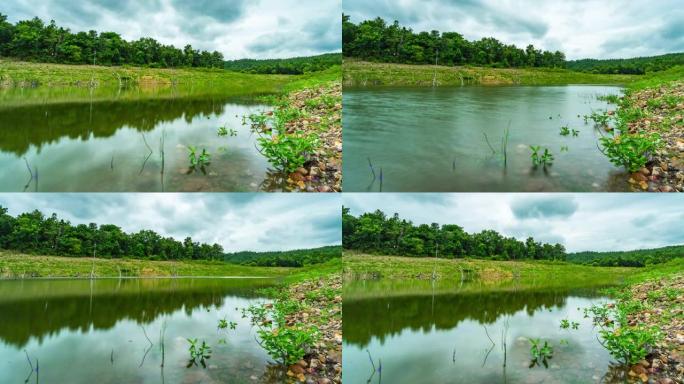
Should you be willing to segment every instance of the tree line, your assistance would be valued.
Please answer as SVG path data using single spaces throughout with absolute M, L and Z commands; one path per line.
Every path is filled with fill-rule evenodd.
M 684 53 L 673 53 L 664 55 L 649 57 L 642 57 L 626 59 L 610 59 L 606 60 L 586 59 L 567 62 L 566 67 L 571 70 L 590 73 L 601 74 L 627 74 L 642 75 L 648 73 L 662 71 L 680 65 L 684 65 Z
M 268 59 L 264 60 L 244 59 L 229 61 L 225 62 L 224 68 L 228 70 L 246 73 L 259 74 L 279 74 L 296 75 L 322 71 L 334 66 L 342 64 L 342 55 L 339 53 L 330 53 L 316 56 L 288 58 L 286 59 Z
M 251 252 L 249 251 L 225 254 L 225 261 L 237 264 L 256 266 L 279 267 L 301 267 L 310 265 L 323 263 L 333 259 L 341 257 L 341 246 L 327 246 L 311 249 L 305 249 L 285 251 L 261 252 Z
M 496 39 L 489 37 L 470 42 L 457 32 L 443 32 L 435 31 L 414 33 L 412 29 L 400 26 L 398 21 L 388 24 L 380 17 L 355 24 L 350 20 L 350 15 L 343 15 L 343 56 L 359 58 L 370 61 L 411 64 L 436 64 L 449 66 L 462 65 L 470 65 L 509 68 L 514 67 L 538 67 L 565 68 L 565 54 L 559 51 L 543 51 L 530 44 L 524 49 L 502 43 Z
M 68 221 L 58 218 L 56 214 L 47 217 L 38 210 L 20 214 L 15 217 L 9 215 L 7 209 L 0 205 L 0 248 L 28 254 L 76 257 L 120 258 L 127 257 L 139 259 L 162 260 L 223 260 L 224 254 L 222 246 L 218 244 L 212 245 L 193 241 L 191 237 L 187 237 L 181 242 L 169 237 L 163 237 L 151 230 L 144 230 L 134 233 L 126 233 L 118 226 L 111 224 L 98 225 L 94 223 L 73 225 Z
M 151 38 L 143 38 L 128 42 L 115 32 L 99 32 L 93 31 L 72 33 L 69 29 L 57 26 L 54 20 L 47 24 L 38 18 L 20 21 L 15 24 L 8 22 L 6 15 L 0 14 L 0 56 L 9 57 L 30 61 L 65 64 L 92 64 L 110 66 L 131 65 L 161 68 L 192 67 L 223 68 L 223 55 L 217 51 L 212 52 L 196 50 L 190 44 L 181 49 L 168 45 L 164 45 Z
M 684 245 L 679 245 L 653 249 L 647 249 L 626 251 L 604 252 L 593 252 L 589 251 L 585 252 L 572 253 L 567 255 L 567 261 L 574 263 L 597 266 L 613 266 L 636 267 L 644 267 L 650 265 L 665 263 L 674 259 L 684 257 Z
M 343 207 L 343 248 L 375 254 L 418 257 L 461 258 L 469 257 L 498 260 L 520 260 L 524 259 L 545 260 L 565 260 L 566 254 L 564 246 L 560 244 L 550 244 L 538 242 L 529 236 L 524 242 L 514 238 L 504 237 L 493 229 L 471 234 L 465 232 L 462 227 L 452 224 L 440 225 L 436 223 L 415 225 L 410 221 L 401 218 L 396 214 L 389 218 L 380 210 L 370 213 L 364 213 L 357 217 L 350 214 L 349 208 Z

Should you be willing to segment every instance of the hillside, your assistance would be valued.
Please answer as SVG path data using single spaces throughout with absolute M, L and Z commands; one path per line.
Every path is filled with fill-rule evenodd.
M 224 256 L 224 261 L 235 264 L 258 266 L 302 267 L 307 265 L 320 264 L 336 258 L 340 258 L 342 249 L 341 246 L 327 246 L 319 248 L 294 250 L 274 252 L 256 252 L 246 251 L 233 253 L 229 253 Z
M 287 58 L 285 59 L 267 59 L 263 60 L 249 59 L 243 59 L 224 62 L 224 69 L 232 71 L 256 74 L 285 74 L 294 75 L 322 71 L 337 65 L 342 65 L 342 57 L 341 53 L 329 53 L 316 56 Z
M 599 74 L 629 74 L 642 75 L 648 73 L 666 70 L 678 65 L 684 65 L 684 53 L 673 53 L 656 56 L 631 58 L 625 59 L 611 59 L 605 60 L 589 59 L 575 60 L 566 62 L 566 68 L 570 70 Z
M 566 256 L 566 261 L 573 263 L 597 266 L 615 266 L 642 267 L 650 265 L 665 263 L 678 258 L 684 258 L 684 245 L 671 246 L 653 249 L 648 249 L 614 252 L 593 252 L 589 251 L 585 252 L 571 253 Z

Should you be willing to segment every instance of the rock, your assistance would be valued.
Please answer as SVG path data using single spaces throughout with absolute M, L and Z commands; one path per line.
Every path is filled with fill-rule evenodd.
M 298 168 L 295 172 L 303 176 L 305 176 L 309 173 L 306 168 L 302 167 Z

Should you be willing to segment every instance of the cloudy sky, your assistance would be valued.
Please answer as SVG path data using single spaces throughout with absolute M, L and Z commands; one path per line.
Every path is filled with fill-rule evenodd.
M 530 43 L 547 50 L 560 50 L 566 53 L 568 59 L 593 58 L 618 58 L 655 55 L 674 52 L 684 52 L 684 8 L 681 0 L 568 0 L 556 1 L 521 0 L 344 0 L 344 13 L 352 16 L 352 21 L 357 22 L 379 16 L 390 22 L 395 20 L 418 31 L 458 31 L 471 40 L 492 36 L 504 42 L 523 47 Z
M 343 194 L 344 205 L 350 208 L 354 215 L 381 209 L 389 216 L 396 212 L 403 218 L 411 220 L 416 224 L 458 224 L 470 233 L 493 229 L 504 235 L 522 240 L 531 236 L 539 241 L 561 243 L 571 252 L 590 250 L 598 251 L 644 249 L 684 243 L 684 198 L 674 195 L 617 194 Z
M 9 213 L 14 215 L 38 209 L 47 215 L 54 213 L 74 224 L 91 223 L 119 225 L 128 233 L 150 228 L 165 237 L 170 236 L 182 241 L 186 236 L 190 236 L 196 241 L 221 244 L 227 252 L 249 250 L 259 251 L 310 248 L 341 243 L 341 212 L 339 196 L 324 194 L 298 195 L 290 194 L 78 194 L 0 194 L 0 205 L 9 209 Z
M 179 48 L 189 44 L 198 49 L 222 52 L 226 59 L 251 58 L 281 58 L 341 51 L 341 0 L 39 0 L 1 0 L 0 13 L 6 14 L 11 22 L 38 17 L 46 21 L 54 19 L 58 25 L 70 28 L 74 32 L 92 30 L 117 32 L 129 41 L 145 37 L 152 37 L 165 44 L 171 44 Z

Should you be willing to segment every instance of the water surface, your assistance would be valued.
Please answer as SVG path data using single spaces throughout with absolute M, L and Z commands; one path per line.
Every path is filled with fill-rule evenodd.
M 169 91 L 146 93 L 139 89 L 113 90 L 97 89 L 98 94 L 89 95 L 82 89 L 47 92 L 40 89 L 4 90 L 0 110 L 0 191 L 113 191 L 245 191 L 278 190 L 276 173 L 269 170 L 269 164 L 256 148 L 256 136 L 242 122 L 244 116 L 269 108 L 257 102 L 254 95 L 229 95 Z M 211 155 L 211 164 L 202 168 L 190 168 L 189 147 L 195 147 L 199 153 L 204 149 Z M 219 127 L 234 130 L 234 135 L 221 137 L 217 134 Z
M 271 360 L 255 341 L 255 331 L 241 315 L 240 309 L 263 300 L 256 289 L 273 284 L 271 279 L 112 279 L 92 280 L 62 279 L 54 280 L 0 281 L 0 383 L 23 383 L 29 376 L 28 383 L 215 383 L 278 382 L 277 375 L 283 373 L 270 364 Z M 187 367 L 189 356 L 187 338 L 205 340 L 214 350 L 205 368 L 198 366 Z M 236 330 L 220 330 L 217 326 L 220 319 L 237 322 Z M 27 355 L 35 366 L 38 360 L 38 374 L 32 374 Z M 163 360 L 161 350 L 162 330 L 165 326 Z
M 469 86 L 458 88 L 376 88 L 368 89 L 346 88 L 344 92 L 344 187 L 346 191 L 416 191 L 433 192 L 456 191 L 625 191 L 628 187 L 624 171 L 612 165 L 596 146 L 602 133 L 591 124 L 585 124 L 583 116 L 591 114 L 592 110 L 607 109 L 607 103 L 597 100 L 598 95 L 620 94 L 621 88 L 609 86 L 536 86 L 492 87 Z M 556 159 L 549 168 L 532 166 L 530 146 L 541 146 L 549 149 Z M 578 136 L 560 136 L 562 125 L 580 131 Z M 505 164 L 501 142 L 510 125 Z M 374 181 L 369 164 L 369 158 L 376 174 Z
M 623 371 L 614 367 L 612 358 L 596 339 L 597 332 L 589 319 L 584 318 L 582 308 L 608 301 L 593 288 L 560 290 L 556 289 L 532 290 L 478 291 L 472 287 L 454 288 L 451 293 L 414 290 L 413 294 L 399 294 L 388 291 L 381 295 L 374 282 L 345 285 L 344 308 L 344 347 L 343 362 L 345 383 L 497 383 L 569 383 L 610 382 L 615 375 L 623 375 Z M 546 368 L 542 363 L 530 368 L 530 339 L 540 339 L 553 345 L 554 353 Z M 579 329 L 561 329 L 560 324 L 563 319 L 580 323 Z M 381 372 L 373 373 L 372 358 L 377 369 L 382 364 Z

